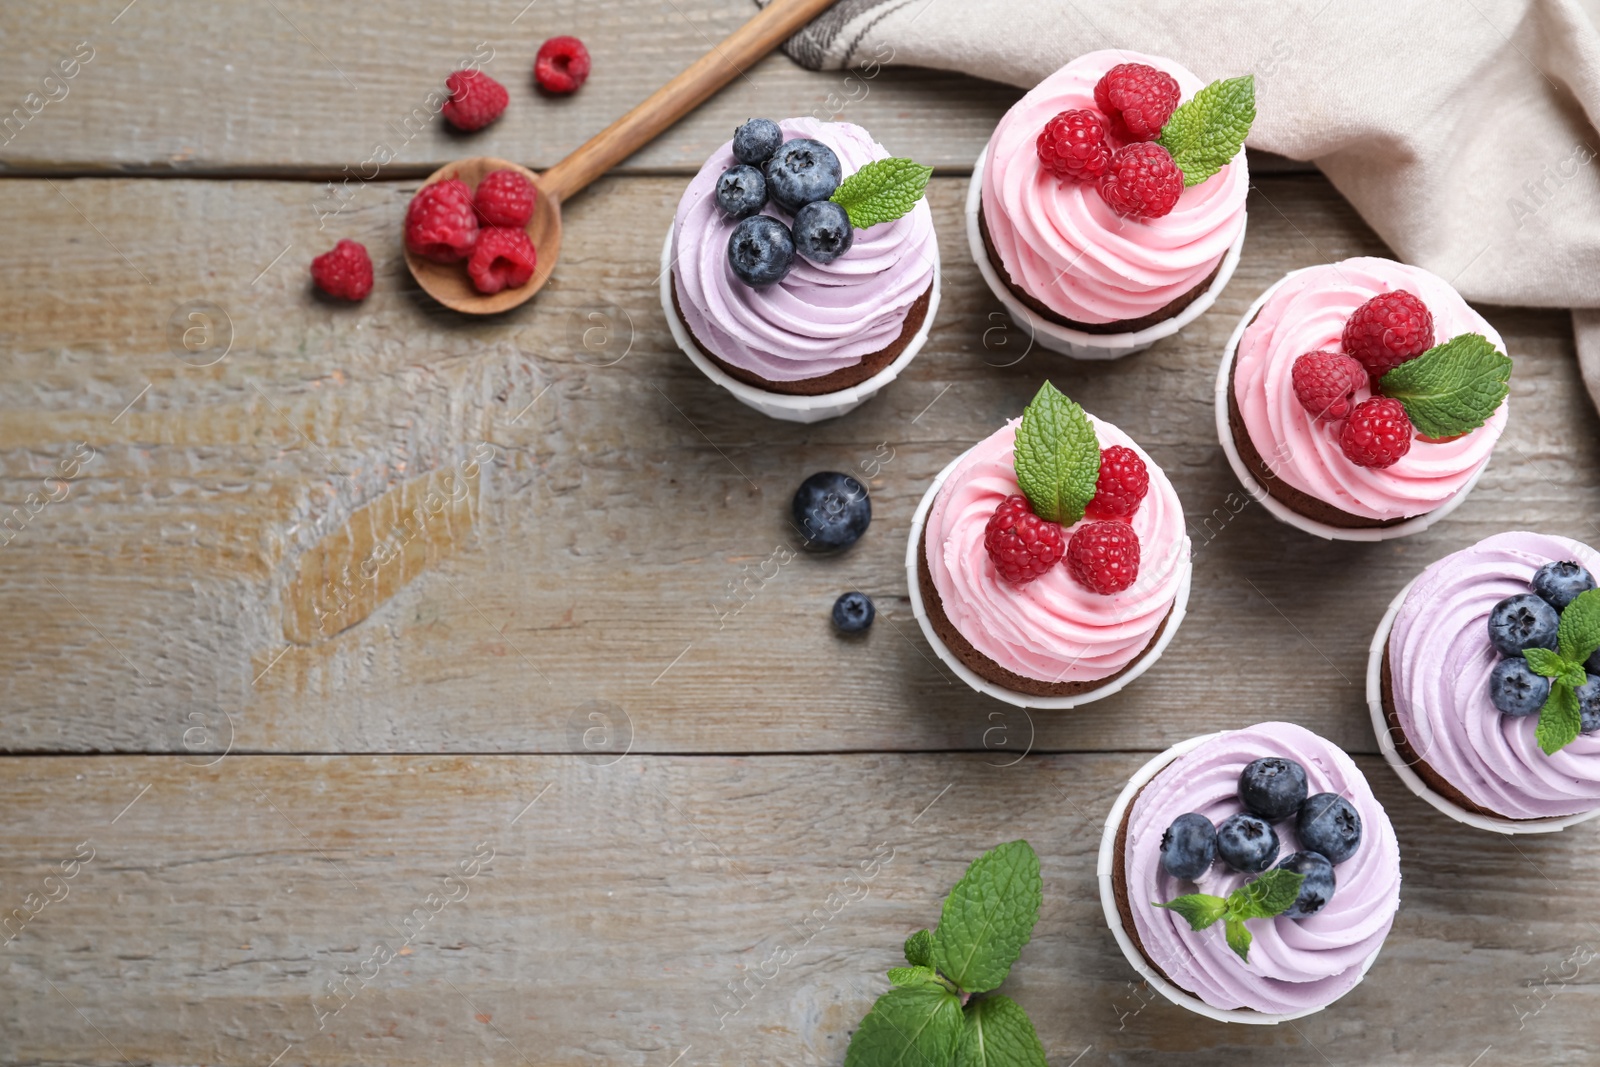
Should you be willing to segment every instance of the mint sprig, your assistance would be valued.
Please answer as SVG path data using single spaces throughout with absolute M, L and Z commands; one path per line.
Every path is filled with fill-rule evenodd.
M 1158 141 L 1168 151 L 1183 174 L 1185 187 L 1199 184 L 1225 167 L 1240 151 L 1256 116 L 1253 74 L 1212 82 L 1175 110 L 1162 129 Z
M 844 208 L 854 229 L 863 229 L 900 218 L 911 211 L 916 202 L 923 196 L 933 169 L 906 158 L 889 158 L 868 163 L 842 182 L 830 199 Z
M 892 968 L 887 974 L 894 987 L 878 998 L 852 1037 L 844 1067 L 1046 1067 L 1044 1051 L 1025 1011 L 1011 999 L 998 995 L 982 996 L 1001 984 L 1033 932 L 1042 902 L 1042 885 L 1038 857 L 1026 841 L 1018 840 L 997 847 L 974 860 L 946 898 L 937 930 L 919 930 L 906 939 L 904 950 L 909 966 Z
M 1080 521 L 1095 492 L 1100 466 L 1100 449 L 1096 432 L 1082 408 L 1046 381 L 1024 411 L 1014 442 L 1014 465 L 1019 485 L 1038 517 L 1066 526 Z
M 1206 929 L 1218 921 L 1224 921 L 1227 945 L 1246 963 L 1252 939 L 1244 921 L 1274 917 L 1292 907 L 1298 897 L 1305 875 L 1277 867 L 1233 891 L 1226 899 L 1209 894 L 1188 894 L 1164 903 L 1154 902 L 1155 906 L 1176 911 L 1197 931 Z
M 1498 350 L 1480 333 L 1461 334 L 1388 371 L 1379 381 L 1379 391 L 1385 396 L 1400 400 L 1414 426 L 1425 438 L 1451 438 L 1482 426 L 1497 409 L 1508 394 L 1512 361 Z
M 1535 735 L 1542 751 L 1551 756 L 1576 739 L 1581 731 L 1581 712 L 1576 690 L 1586 683 L 1588 674 L 1584 664 L 1600 647 L 1600 589 L 1592 589 L 1579 594 L 1561 613 L 1558 631 L 1558 651 L 1532 647 L 1524 652 L 1529 668 L 1538 674 L 1551 679 L 1551 691 L 1541 709 Z

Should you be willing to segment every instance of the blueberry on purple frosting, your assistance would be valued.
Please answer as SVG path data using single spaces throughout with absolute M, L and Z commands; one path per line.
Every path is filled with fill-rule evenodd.
M 766 215 L 755 215 L 740 222 L 730 235 L 728 249 L 730 266 L 737 277 L 747 285 L 761 287 L 775 284 L 787 276 L 793 265 L 795 250 L 793 239 L 789 229 L 776 219 Z
M 1296 832 L 1303 849 L 1320 853 L 1332 863 L 1341 863 L 1355 853 L 1361 842 L 1362 826 L 1359 814 L 1348 800 L 1335 793 L 1321 793 L 1310 796 L 1301 806 L 1296 823 Z
M 1217 828 L 1217 851 L 1224 861 L 1237 870 L 1248 873 L 1256 873 L 1266 870 L 1277 858 L 1280 846 L 1276 832 L 1270 824 L 1261 818 L 1245 813 L 1237 813 L 1224 820 Z
M 1322 853 L 1307 850 L 1294 853 L 1278 864 L 1279 868 L 1303 875 L 1303 879 L 1298 896 L 1291 907 L 1280 913 L 1283 917 L 1294 919 L 1306 918 L 1320 911 L 1334 895 L 1336 884 L 1334 867 Z
M 783 142 L 783 134 L 778 124 L 770 119 L 754 118 L 737 128 L 732 141 L 732 150 L 735 157 L 741 164 L 758 165 L 769 159 Z
M 1281 820 L 1297 812 L 1308 793 L 1307 777 L 1303 766 L 1292 760 L 1279 757 L 1264 757 L 1253 761 L 1244 768 L 1239 777 L 1238 797 L 1249 812 L 1269 821 Z
M 768 198 L 765 179 L 757 167 L 746 165 L 737 165 L 724 172 L 717 181 L 714 195 L 719 208 L 727 215 L 736 219 L 742 219 L 754 215 L 764 207 Z
M 1160 849 L 1162 867 L 1173 877 L 1191 881 L 1196 880 L 1212 866 L 1217 854 L 1217 832 L 1210 819 L 1201 814 L 1192 812 L 1178 816 L 1164 833 L 1161 840 Z
M 766 177 L 769 196 L 784 211 L 794 215 L 805 204 L 829 199 L 842 182 L 842 167 L 837 155 L 826 145 L 810 138 L 797 138 L 783 143 L 766 163 Z
M 1488 618 L 1488 629 L 1491 642 L 1503 656 L 1521 656 L 1526 649 L 1538 647 L 1554 651 L 1558 646 L 1559 612 L 1541 597 L 1531 592 L 1508 597 L 1495 605 Z
M 1558 611 L 1563 610 L 1583 592 L 1596 588 L 1596 581 L 1585 568 L 1573 561 L 1555 561 L 1541 565 L 1531 581 L 1532 591 Z
M 1536 714 L 1540 711 L 1548 698 L 1551 686 L 1550 678 L 1536 674 L 1522 656 L 1512 656 L 1500 660 L 1490 674 L 1489 693 L 1492 704 L 1503 714 L 1520 717 Z

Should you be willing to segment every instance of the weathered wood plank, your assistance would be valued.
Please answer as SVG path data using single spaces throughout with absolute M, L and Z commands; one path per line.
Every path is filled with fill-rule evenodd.
M 229 757 L 206 769 L 155 757 L 0 759 L 0 901 L 8 912 L 33 893 L 57 898 L 9 931 L 0 978 L 0 1057 L 9 1063 L 263 1063 L 354 1063 L 672 1063 L 752 1063 L 836 1063 L 908 933 L 935 920 L 941 897 L 975 854 L 1001 841 L 1026 836 L 1041 855 L 1046 887 L 1040 923 L 1005 989 L 1030 1011 L 1053 1063 L 1066 1064 L 1092 1045 L 1094 1062 L 1149 1063 L 1182 1049 L 1187 1063 L 1224 1065 L 1271 1056 L 1353 1063 L 1468 1064 L 1491 1044 L 1495 1063 L 1589 1063 L 1598 993 L 1585 965 L 1563 963 L 1598 945 L 1587 915 L 1600 867 L 1587 827 L 1522 845 L 1450 824 L 1412 798 L 1376 758 L 1360 760 L 1398 825 L 1406 887 L 1396 927 L 1368 980 L 1335 1006 L 1290 1028 L 1223 1027 L 1169 1006 L 1135 983 L 1104 925 L 1093 875 L 1102 818 L 1141 754 L 1033 757 L 1005 769 L 983 756 L 878 755 L 742 758 L 629 757 L 606 767 L 574 757 Z M 766 962 L 782 945 L 796 953 L 788 967 Z M 59 863 L 79 857 L 70 880 Z
M 1284 714 L 1359 752 L 1374 749 L 1360 694 L 1366 644 L 1388 598 L 1426 562 L 1497 530 L 1520 525 L 1600 540 L 1600 427 L 1580 388 L 1564 314 L 1487 308 L 1517 359 L 1511 427 L 1476 494 L 1452 518 L 1419 537 L 1377 546 L 1323 545 L 1245 506 L 1214 437 L 1211 382 L 1224 340 L 1250 300 L 1286 269 L 1383 248 L 1320 178 L 1261 180 L 1242 266 L 1216 308 L 1175 339 L 1118 365 L 1079 365 L 1034 352 L 1007 368 L 1018 343 L 970 263 L 959 228 L 962 180 L 936 179 L 931 193 L 944 256 L 944 302 L 930 343 L 903 379 L 849 417 L 810 428 L 776 423 L 736 405 L 675 351 L 658 306 L 656 256 L 682 180 L 611 178 L 570 208 L 566 254 L 549 290 L 513 315 L 478 323 L 438 310 L 410 286 L 394 238 L 410 184 L 374 184 L 341 220 L 338 233 L 365 240 L 378 258 L 379 287 L 361 308 L 333 307 L 310 294 L 304 265 L 333 235 L 318 234 L 303 183 L 137 181 L 0 182 L 11 239 L 0 252 L 0 486 L 8 511 L 39 490 L 60 461 L 93 450 L 64 500 L 46 504 L 0 552 L 0 612 L 20 621 L 0 650 L 0 744 L 11 751 L 104 749 L 177 752 L 226 744 L 257 751 L 574 751 L 591 700 L 626 710 L 640 751 L 983 748 L 999 707 L 942 677 L 910 618 L 901 563 L 909 517 L 930 479 L 953 455 L 1019 411 L 1044 375 L 1142 441 L 1173 478 L 1190 517 L 1198 565 L 1190 619 L 1157 669 L 1121 696 L 1071 714 L 1015 717 L 1010 742 L 1054 750 L 1155 748 L 1201 731 Z M 472 488 L 471 521 L 428 526 L 421 555 L 378 574 L 384 597 L 362 621 L 318 634 L 310 567 L 394 531 L 370 523 L 418 478 L 456 475 Z M 795 558 L 742 609 L 728 591 L 791 543 L 783 513 L 791 489 L 813 469 L 861 470 L 876 461 L 874 528 L 842 559 Z M 169 319 L 196 300 L 227 309 L 232 351 L 173 355 Z M 852 586 L 872 594 L 885 615 L 864 643 L 839 642 L 826 621 L 832 598 Z M 609 345 L 584 349 L 584 331 L 613 322 Z

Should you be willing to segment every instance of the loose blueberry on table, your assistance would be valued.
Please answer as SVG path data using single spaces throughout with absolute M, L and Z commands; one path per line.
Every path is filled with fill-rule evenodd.
M 835 627 L 843 634 L 856 634 L 864 632 L 871 626 L 875 616 L 875 606 L 869 597 L 858 591 L 852 591 L 839 595 L 832 608 L 832 620 Z
M 791 512 L 794 525 L 804 539 L 804 547 L 816 551 L 828 551 L 848 547 L 861 537 L 871 522 L 871 504 L 866 488 L 852 476 L 836 472 L 819 472 L 808 477 L 797 490 L 792 501 Z

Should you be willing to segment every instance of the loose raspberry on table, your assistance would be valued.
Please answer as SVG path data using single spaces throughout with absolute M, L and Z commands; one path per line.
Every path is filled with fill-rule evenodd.
M 517 288 L 527 283 L 532 276 L 536 265 L 536 250 L 524 230 L 510 227 L 487 227 L 481 232 L 467 270 L 475 288 L 485 295 L 493 294 L 507 288 Z
M 1041 164 L 1059 179 L 1078 182 L 1091 181 L 1100 177 L 1111 164 L 1112 148 L 1106 143 L 1107 121 L 1099 112 L 1089 109 L 1071 109 L 1059 113 L 1047 123 L 1037 138 L 1036 149 Z
M 1292 366 L 1291 375 L 1294 392 L 1301 405 L 1317 421 L 1334 422 L 1347 418 L 1355 406 L 1354 392 L 1368 383 L 1368 373 L 1361 363 L 1345 354 L 1323 350 L 1318 350 L 1300 355 Z
M 494 226 L 526 227 L 531 220 L 537 193 L 536 187 L 520 172 L 508 169 L 491 172 L 479 183 L 474 195 L 474 205 L 483 225 Z
M 1043 575 L 1062 558 L 1066 548 L 1065 532 L 1060 525 L 1043 519 L 1035 514 L 1027 498 L 1019 493 L 1004 498 L 987 523 L 984 545 L 1000 576 L 1008 582 L 1019 585 L 1028 583 Z
M 1344 352 L 1361 362 L 1373 378 L 1378 378 L 1400 364 L 1421 355 L 1434 345 L 1434 329 L 1432 315 L 1420 299 L 1406 290 L 1395 290 L 1371 298 L 1355 310 L 1347 321 L 1342 340 Z
M 1171 75 L 1145 64 L 1129 63 L 1117 65 L 1105 74 L 1095 86 L 1094 97 L 1098 107 L 1109 117 L 1111 132 L 1123 141 L 1154 141 L 1178 105 L 1181 97 L 1181 88 Z
M 505 87 L 484 73 L 473 70 L 460 70 L 449 75 L 445 81 L 451 97 L 440 110 L 446 119 L 462 131 L 474 131 L 482 128 L 498 118 L 509 102 L 509 95 Z
M 1067 547 L 1067 565 L 1070 573 L 1081 584 L 1100 595 L 1111 595 L 1130 588 L 1138 578 L 1140 563 L 1140 542 L 1132 526 L 1120 520 L 1090 521 L 1079 526 L 1072 535 Z
M 1409 452 L 1415 432 L 1402 403 L 1396 399 L 1385 397 L 1373 397 L 1356 406 L 1346 422 L 1340 437 L 1341 450 L 1351 462 L 1366 468 L 1381 469 L 1391 466 Z
M 1164 146 L 1152 143 L 1136 142 L 1117 149 L 1107 171 L 1098 180 L 1098 188 L 1102 197 L 1118 214 L 1139 219 L 1155 219 L 1170 213 L 1184 190 L 1183 175 Z
M 362 244 L 348 239 L 340 239 L 333 249 L 314 258 L 310 268 L 313 280 L 317 287 L 330 296 L 350 301 L 360 301 L 369 294 L 373 286 L 373 268 L 368 252 Z
M 457 262 L 471 255 L 479 234 L 479 223 L 473 204 L 473 193 L 460 179 L 452 178 L 425 186 L 416 194 L 408 207 L 405 223 L 405 241 L 407 249 L 423 258 L 442 263 Z
M 1093 519 L 1128 519 L 1136 512 L 1147 493 L 1149 485 L 1149 474 L 1145 463 L 1133 449 L 1120 445 L 1102 449 L 1095 495 L 1086 507 L 1086 517 Z
M 590 73 L 591 61 L 588 51 L 580 40 L 571 36 L 559 36 L 547 40 L 539 47 L 534 66 L 534 73 L 537 84 L 546 92 L 564 95 L 573 93 L 584 83 Z

